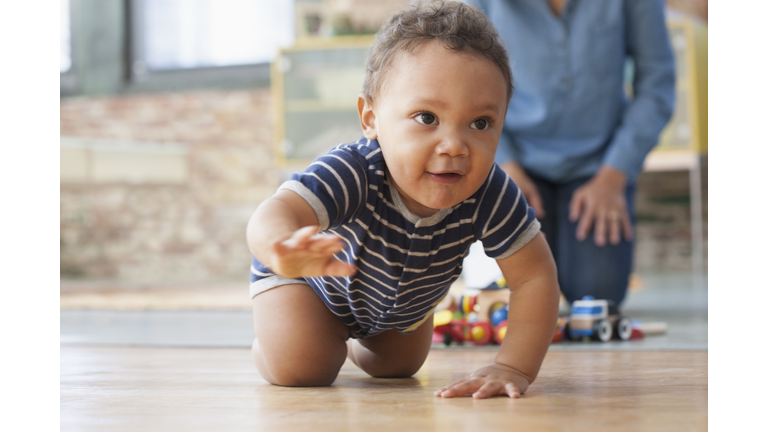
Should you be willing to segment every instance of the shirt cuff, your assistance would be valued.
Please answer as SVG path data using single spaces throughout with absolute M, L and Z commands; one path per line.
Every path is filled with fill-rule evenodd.
M 647 154 L 647 151 L 640 151 L 632 142 L 633 138 L 630 132 L 625 130 L 620 130 L 610 144 L 608 150 L 603 158 L 602 163 L 620 171 L 627 175 L 627 180 L 631 182 L 635 180 L 639 175 L 642 168 L 643 162 Z
M 535 218 L 531 224 L 528 227 L 515 241 L 505 252 L 498 256 L 493 258 L 497 260 L 505 258 L 510 256 L 516 252 L 521 249 L 526 245 L 540 232 L 541 226 L 540 222 L 536 219 Z
M 289 180 L 282 184 L 278 189 L 279 190 L 285 189 L 293 191 L 306 200 L 315 212 L 318 220 L 319 231 L 323 231 L 329 228 L 329 217 L 327 211 L 322 202 L 312 191 L 299 181 L 293 180 Z

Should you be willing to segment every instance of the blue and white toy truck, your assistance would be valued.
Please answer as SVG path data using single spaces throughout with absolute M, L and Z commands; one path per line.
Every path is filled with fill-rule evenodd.
M 565 335 L 569 340 L 597 339 L 604 343 L 608 341 L 616 334 L 620 340 L 628 340 L 632 335 L 631 321 L 626 317 L 620 315 L 618 309 L 612 301 L 606 300 L 597 300 L 590 296 L 586 296 L 581 300 L 573 301 L 570 318 L 565 328 Z

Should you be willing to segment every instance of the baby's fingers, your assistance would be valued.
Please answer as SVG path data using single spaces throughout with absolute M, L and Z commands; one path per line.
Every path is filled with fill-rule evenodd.
M 290 246 L 297 248 L 304 247 L 311 237 L 317 234 L 318 228 L 317 226 L 306 226 L 296 231 L 286 242 Z
M 466 379 L 462 379 L 462 380 L 452 383 L 438 390 L 434 393 L 436 397 L 441 397 L 443 393 L 448 391 L 449 389 L 466 381 L 468 380 Z
M 314 252 L 333 254 L 343 249 L 344 245 L 339 237 L 330 235 L 316 235 L 309 239 L 307 244 L 309 249 Z
M 472 396 L 475 399 L 479 399 L 488 398 L 500 394 L 504 388 L 503 384 L 497 381 L 491 381 L 485 383 L 480 389 L 473 393 Z
M 519 398 L 521 395 L 521 393 L 517 387 L 512 383 L 507 383 L 504 387 L 506 394 L 511 398 Z
M 478 390 L 482 385 L 480 381 L 472 379 L 474 380 L 468 380 L 460 381 L 449 386 L 438 394 L 436 396 L 447 398 L 452 398 L 452 397 L 468 395 L 472 394 Z
M 340 277 L 353 275 L 356 271 L 356 265 L 340 261 L 333 259 L 326 267 L 322 273 L 328 276 Z

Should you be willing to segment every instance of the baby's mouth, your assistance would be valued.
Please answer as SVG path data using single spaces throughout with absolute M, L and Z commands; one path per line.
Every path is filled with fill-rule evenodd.
M 462 175 L 458 173 L 452 172 L 446 172 L 442 173 L 430 173 L 430 178 L 434 181 L 438 183 L 447 184 L 453 184 L 457 182 L 461 179 Z

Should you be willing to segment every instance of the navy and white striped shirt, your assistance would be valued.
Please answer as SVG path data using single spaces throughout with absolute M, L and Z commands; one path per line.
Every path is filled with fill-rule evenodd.
M 507 257 L 527 244 L 540 230 L 539 222 L 514 182 L 495 164 L 481 188 L 468 199 L 450 208 L 442 209 L 429 218 L 420 218 L 408 210 L 398 192 L 388 179 L 385 161 L 377 141 L 363 138 L 356 143 L 339 145 L 315 161 L 302 173 L 296 173 L 279 189 L 289 189 L 303 197 L 316 212 L 321 230 L 339 235 L 346 244 L 345 249 L 336 255 L 337 259 L 357 264 L 357 273 L 349 277 L 309 277 L 306 281 L 335 315 L 348 326 L 352 337 L 365 338 L 393 328 L 405 334 L 413 331 L 427 319 L 434 308 L 447 293 L 450 286 L 461 274 L 463 260 L 473 242 L 481 240 L 487 255 L 497 259 Z M 254 258 L 251 269 L 251 296 L 291 281 L 278 277 Z M 301 284 L 305 280 L 292 280 Z

